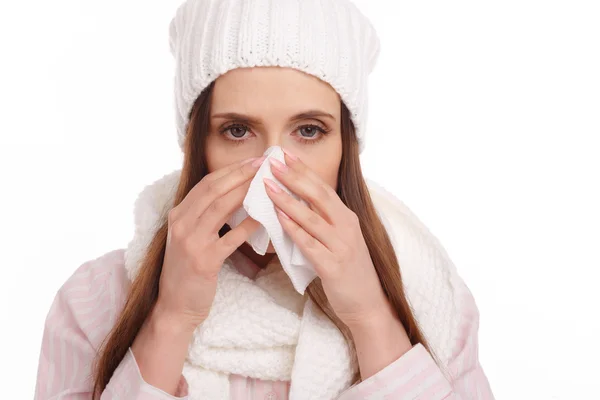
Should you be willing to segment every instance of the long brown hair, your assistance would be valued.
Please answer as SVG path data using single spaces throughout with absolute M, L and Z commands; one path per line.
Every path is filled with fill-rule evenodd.
M 376 212 L 360 167 L 358 144 L 349 110 L 341 101 L 341 129 L 343 148 L 341 163 L 339 169 L 337 193 L 347 207 L 358 216 L 362 232 L 381 283 L 386 295 L 406 330 L 413 345 L 420 343 L 430 350 L 407 301 L 404 291 L 398 262 L 389 237 Z M 97 399 L 108 383 L 118 365 L 124 357 L 154 305 L 158 294 L 158 285 L 165 253 L 167 233 L 166 221 L 157 231 L 143 259 L 137 276 L 133 281 L 124 307 L 115 325 L 101 346 L 94 368 L 94 399 Z M 205 141 L 209 131 L 211 98 L 214 82 L 199 95 L 190 112 L 188 128 L 184 148 L 184 161 L 177 190 L 173 205 L 179 204 L 196 184 L 208 173 L 205 152 Z M 321 281 L 317 278 L 307 288 L 308 295 L 321 310 L 334 322 L 354 350 L 351 332 L 335 314 L 326 297 Z M 360 379 L 358 372 L 354 382 Z

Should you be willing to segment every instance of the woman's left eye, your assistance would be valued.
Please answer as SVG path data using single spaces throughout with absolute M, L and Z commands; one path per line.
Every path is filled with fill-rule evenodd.
M 297 128 L 296 130 L 300 132 L 300 140 L 306 143 L 311 142 L 315 142 L 321 139 L 324 135 L 328 133 L 328 131 L 324 129 L 319 126 L 310 124 L 312 125 L 304 125 Z
M 306 125 L 299 128 L 299 130 L 303 137 L 311 138 L 318 134 L 320 128 L 315 125 Z

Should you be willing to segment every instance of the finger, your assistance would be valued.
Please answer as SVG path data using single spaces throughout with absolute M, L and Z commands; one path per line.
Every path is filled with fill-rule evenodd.
M 307 202 L 325 219 L 332 224 L 343 219 L 346 207 L 341 200 L 335 191 L 315 173 L 298 159 L 294 161 L 291 165 L 284 165 L 278 161 L 271 158 L 271 170 L 276 178 L 291 191 Z
M 321 265 L 329 265 L 333 255 L 320 241 L 308 233 L 281 210 L 276 208 L 277 213 L 281 224 L 285 232 L 289 235 L 292 240 L 300 249 L 302 253 L 313 265 L 317 274 L 322 277 L 324 272 L 321 267 Z
M 265 159 L 261 157 L 253 162 L 243 164 L 233 169 L 228 173 L 215 180 L 210 180 L 206 182 L 202 181 L 191 189 L 186 198 L 190 197 L 190 204 L 182 213 L 181 218 L 185 218 L 191 223 L 196 224 L 195 219 L 201 216 L 214 201 L 251 180 L 255 175 L 259 168 L 261 163 Z
M 260 227 L 260 223 L 250 217 L 247 217 L 237 226 L 229 231 L 217 241 L 217 252 L 220 259 L 224 260 L 236 250 L 240 246 Z
M 336 232 L 335 228 L 317 213 L 300 202 L 278 187 L 276 183 L 270 179 L 264 178 L 267 193 L 276 206 L 280 209 L 309 234 L 317 239 L 330 251 L 335 252 L 342 249 L 341 242 Z
M 309 167 L 298 157 L 291 155 L 288 150 L 284 150 L 285 156 L 284 155 L 286 165 L 293 170 L 297 172 L 305 174 L 306 176 L 316 184 L 324 184 L 335 193 L 335 190 L 330 186 L 313 170 Z
M 190 207 L 193 204 L 197 201 L 198 197 L 202 195 L 213 182 L 246 166 L 259 159 L 258 157 L 255 157 L 232 163 L 208 174 L 190 190 L 186 196 L 178 206 L 181 211 L 183 215 Z
M 239 161 L 234 162 L 224 167 L 214 171 L 206 175 L 203 179 L 207 184 L 222 177 L 228 174 L 238 168 L 244 165 L 255 161 L 262 158 L 264 162 L 264 155 L 263 157 L 255 157 L 249 158 Z
M 212 202 L 208 207 L 196 220 L 196 229 L 201 229 L 207 232 L 213 233 L 219 230 L 223 226 L 236 210 L 240 208 L 247 193 L 249 188 L 250 182 L 245 182 L 244 184 L 234 189 Z

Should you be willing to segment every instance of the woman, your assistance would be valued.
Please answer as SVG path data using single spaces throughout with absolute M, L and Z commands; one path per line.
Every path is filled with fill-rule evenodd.
M 170 44 L 177 66 L 175 88 L 179 142 L 185 155 L 182 170 L 171 173 L 146 188 L 135 203 L 136 232 L 127 249 L 116 250 L 83 264 L 60 289 L 47 318 L 41 352 L 36 399 L 164 399 L 185 398 L 202 400 L 251 399 L 493 399 L 492 393 L 477 358 L 478 311 L 472 297 L 440 244 L 401 202 L 362 176 L 358 155 L 364 147 L 367 80 L 379 53 L 378 37 L 367 19 L 347 0 L 296 1 L 236 0 L 188 0 L 179 8 L 170 26 Z M 259 170 L 267 165 L 274 179 L 259 180 L 277 212 L 277 223 L 315 269 L 316 276 L 305 289 L 292 282 L 294 271 L 270 243 L 265 254 L 257 254 L 249 243 L 261 224 L 249 216 L 238 224 L 227 223 L 242 204 Z M 284 148 L 285 158 L 264 157 L 265 150 Z

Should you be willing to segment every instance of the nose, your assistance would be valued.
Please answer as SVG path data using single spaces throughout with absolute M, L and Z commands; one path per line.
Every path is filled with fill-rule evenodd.
M 285 135 L 283 133 L 276 131 L 272 131 L 274 132 L 270 132 L 266 135 L 266 139 L 264 142 L 264 146 L 263 153 L 269 148 L 273 146 L 278 146 L 282 147 L 283 145 L 283 139 Z

